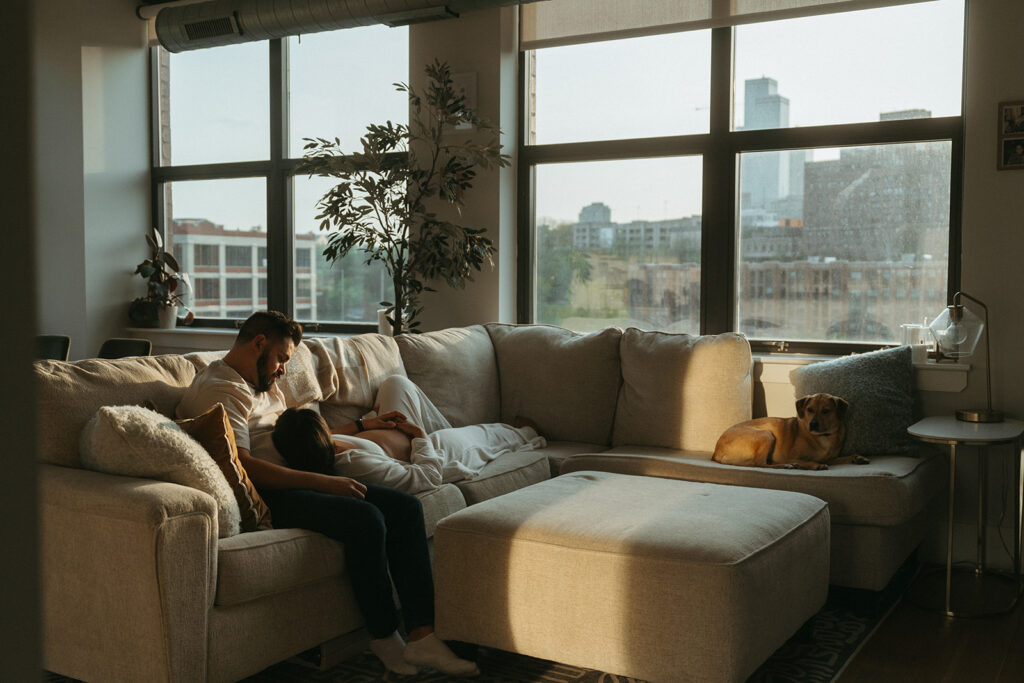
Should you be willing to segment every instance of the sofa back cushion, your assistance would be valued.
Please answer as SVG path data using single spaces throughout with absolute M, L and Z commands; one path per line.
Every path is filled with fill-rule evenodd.
M 620 380 L 619 343 L 622 331 L 615 327 L 584 335 L 553 326 L 529 325 L 487 324 L 495 350 L 500 388 L 502 421 L 511 424 L 516 416 L 523 416 L 535 422 L 543 435 L 550 440 L 609 444 Z
M 137 405 L 149 400 L 161 414 L 171 416 L 185 390 L 195 376 L 195 369 L 189 361 L 178 355 L 159 355 L 108 360 L 90 359 L 71 363 L 60 361 L 36 361 L 39 458 L 45 462 L 68 467 L 80 467 L 79 438 L 82 429 L 102 405 Z
M 733 333 L 709 336 L 696 336 L 645 331 L 630 327 L 622 334 L 620 349 L 623 382 L 618 397 L 612 445 L 634 445 L 655 446 L 692 451 L 713 451 L 718 438 L 724 430 L 736 423 L 750 419 L 752 410 L 752 359 L 749 344 L 743 336 Z
M 333 363 L 337 374 L 337 390 L 333 395 L 326 397 L 320 405 L 321 413 L 332 427 L 353 421 L 372 409 L 378 389 L 385 378 L 391 375 L 407 376 L 395 338 L 373 333 L 344 338 L 332 338 L 322 340 L 321 352 Z
M 487 331 L 481 324 L 465 328 L 454 328 L 421 334 L 403 334 L 396 339 L 408 377 L 421 388 L 454 427 L 470 425 L 501 422 L 500 399 L 497 366 L 492 341 Z

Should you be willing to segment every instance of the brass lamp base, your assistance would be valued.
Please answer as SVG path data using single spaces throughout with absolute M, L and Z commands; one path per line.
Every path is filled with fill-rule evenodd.
M 975 408 L 973 409 L 958 409 L 956 412 L 956 418 L 961 421 L 980 423 L 995 423 L 1004 421 L 1004 416 L 1002 411 L 989 408 Z

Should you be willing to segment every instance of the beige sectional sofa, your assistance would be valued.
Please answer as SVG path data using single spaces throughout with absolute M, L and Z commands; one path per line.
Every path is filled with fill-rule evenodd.
M 378 335 L 304 340 L 283 383 L 290 405 L 317 404 L 329 423 L 342 424 L 368 410 L 379 382 L 389 374 L 405 374 L 418 383 L 455 426 L 530 417 L 549 441 L 546 450 L 505 455 L 486 466 L 478 477 L 421 494 L 430 535 L 439 520 L 464 507 L 539 482 L 568 470 L 597 469 L 796 491 L 817 496 L 830 504 L 832 518 L 832 581 L 845 585 L 879 588 L 920 541 L 927 503 L 942 489 L 941 459 L 876 458 L 870 467 L 842 466 L 818 473 L 729 469 L 707 460 L 721 430 L 751 416 L 752 386 L 750 345 L 738 334 L 701 337 L 612 329 L 583 336 L 555 327 L 490 324 L 391 339 Z M 42 554 L 44 598 L 44 667 L 83 680 L 236 680 L 327 641 L 338 654 L 365 643 L 339 546 L 312 532 L 281 528 L 217 538 L 216 507 L 210 495 L 175 484 L 81 470 L 77 449 L 80 430 L 100 406 L 149 402 L 167 416 L 210 353 L 76 362 L 37 361 L 42 477 Z

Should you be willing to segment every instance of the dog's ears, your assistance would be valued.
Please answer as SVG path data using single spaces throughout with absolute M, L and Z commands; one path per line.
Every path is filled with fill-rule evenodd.
M 841 418 L 845 418 L 846 413 L 849 408 L 849 402 L 844 399 L 840 397 L 834 397 L 835 408 L 838 416 Z
M 804 417 L 805 407 L 811 396 L 805 396 L 800 398 L 796 401 L 796 405 L 797 413 L 798 417 L 802 418 Z

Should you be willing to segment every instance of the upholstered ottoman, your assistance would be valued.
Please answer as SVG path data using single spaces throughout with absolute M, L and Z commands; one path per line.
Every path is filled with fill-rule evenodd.
M 805 494 L 594 472 L 577 472 L 539 483 L 456 512 L 439 523 L 434 536 L 438 636 L 652 681 L 743 681 L 824 604 L 829 572 L 829 517 L 826 503 Z

